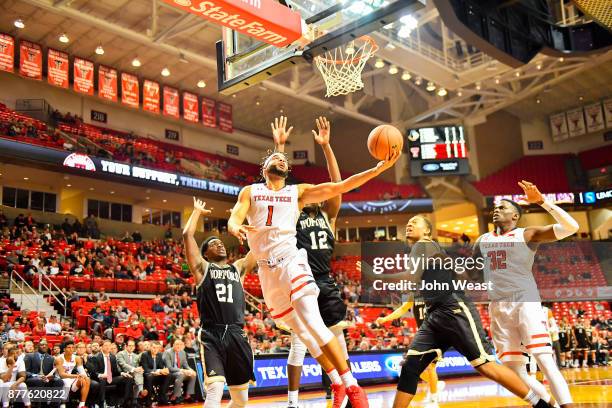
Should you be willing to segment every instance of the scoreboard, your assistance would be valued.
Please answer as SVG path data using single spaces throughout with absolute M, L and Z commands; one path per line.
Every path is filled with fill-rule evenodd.
M 442 126 L 413 129 L 409 130 L 407 137 L 407 152 L 410 157 L 410 172 L 412 176 L 464 175 L 469 173 L 468 152 L 466 140 L 462 126 Z

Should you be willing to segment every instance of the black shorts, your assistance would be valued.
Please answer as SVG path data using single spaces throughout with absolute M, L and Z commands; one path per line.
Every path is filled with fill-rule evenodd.
M 320 290 L 318 297 L 318 304 L 321 315 L 326 326 L 331 327 L 345 320 L 347 308 L 343 301 L 339 290 L 335 282 L 331 277 L 317 278 L 315 276 L 315 281 Z
M 575 349 L 578 350 L 589 350 L 591 347 L 589 342 L 585 339 L 578 339 Z
M 223 325 L 218 326 L 202 328 L 200 336 L 203 346 L 203 366 L 205 382 L 224 381 L 228 386 L 233 385 L 241 385 L 255 380 L 254 371 L 253 353 L 247 337 L 243 330 L 239 326 L 231 325 L 227 326 Z
M 561 342 L 560 340 L 560 349 L 562 353 L 565 353 L 571 351 L 571 346 L 566 343 L 568 342 Z
M 495 357 L 491 354 L 493 349 L 482 327 L 479 313 L 471 302 L 461 299 L 438 306 L 432 310 L 428 310 L 425 318 L 409 348 L 407 359 L 402 368 L 397 389 L 404 392 L 411 393 L 406 384 L 410 379 L 406 378 L 414 371 L 414 367 L 409 367 L 410 364 L 418 364 L 419 374 L 434 360 L 452 347 L 468 359 L 473 366 L 477 367 L 487 362 L 495 361 Z

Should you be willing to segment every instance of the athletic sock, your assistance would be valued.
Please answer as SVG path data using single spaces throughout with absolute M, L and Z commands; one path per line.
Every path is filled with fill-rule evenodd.
M 352 373 L 349 368 L 348 370 L 347 368 L 346 372 L 340 375 L 342 381 L 347 388 L 354 385 L 358 385 L 358 384 Z
M 80 402 L 78 406 L 78 408 L 84 408 L 85 406 L 85 402 Z
M 333 385 L 334 384 L 341 384 L 344 382 L 338 373 L 338 372 L 335 368 L 330 371 L 326 372 Z
M 298 406 L 299 396 L 299 390 L 291 391 L 292 390 L 288 391 L 288 405 L 291 407 L 296 407 Z
M 523 399 L 525 401 L 529 403 L 533 406 L 536 406 L 541 399 L 531 388 L 528 393 Z

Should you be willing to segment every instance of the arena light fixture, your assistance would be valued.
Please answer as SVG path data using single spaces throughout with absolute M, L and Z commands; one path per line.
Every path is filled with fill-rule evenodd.
M 400 22 L 407 28 L 411 30 L 413 30 L 418 27 L 418 22 L 414 16 L 410 15 L 406 15 L 400 18 Z
M 399 70 L 396 65 L 391 65 L 389 68 L 388 73 L 392 75 L 398 74 Z
M 105 52 L 102 46 L 100 45 L 98 45 L 95 50 L 95 53 L 98 55 L 103 55 Z
M 498 84 L 500 83 L 500 78 L 498 77 L 495 78 L 495 83 Z
M 564 57 L 561 57 L 557 60 L 560 62 L 564 62 L 565 58 L 564 60 Z
M 164 67 L 161 72 L 161 75 L 165 77 L 167 77 L 171 75 L 170 70 L 166 67 Z
M 448 93 L 446 89 L 444 88 L 440 88 L 437 93 L 437 95 L 442 97 L 447 95 Z
M 167 199 L 165 199 L 161 200 L 165 203 L 167 202 Z
M 137 68 L 141 66 L 141 64 L 140 60 L 136 57 L 132 60 L 131 64 L 132 66 Z
M 401 77 L 402 80 L 406 81 L 410 80 L 412 76 L 411 75 L 408 71 L 404 71 Z
M 414 85 L 420 86 L 422 83 L 422 79 L 419 75 L 419 77 L 416 77 L 414 83 L 416 84 Z
M 541 103 L 541 99 L 540 98 L 536 98 L 536 103 L 539 104 Z
M 260 98 L 256 98 L 255 103 L 256 106 L 260 106 L 261 105 L 261 101 Z
M 427 91 L 432 92 L 436 89 L 436 85 L 431 81 L 430 80 L 427 84 L 426 89 Z
M 536 68 L 537 70 L 541 70 L 542 68 L 542 63 L 538 63 L 536 66 Z
M 62 33 L 59 37 L 58 39 L 60 42 L 65 44 L 70 42 L 68 41 L 70 41 L 68 37 L 65 33 Z
M 89 190 L 90 191 L 94 191 L 94 187 L 90 187 Z
M 29 177 L 23 177 L 23 180 L 27 181 L 28 179 L 29 181 Z
M 521 76 L 521 72 L 520 71 L 516 71 L 515 74 L 516 77 L 520 77 Z
M 197 87 L 200 88 L 205 88 L 206 86 L 206 82 L 203 80 L 199 80 L 197 83 Z
M 14 26 L 17 28 L 21 29 L 25 28 L 25 24 L 21 18 L 19 18 L 14 21 Z
M 380 58 L 378 58 L 375 63 L 375 68 L 383 68 L 385 66 L 385 62 Z
M 478 82 L 476 84 L 476 90 L 480 91 L 481 89 L 481 84 L 482 83 Z
M 408 38 L 413 30 L 406 26 L 402 26 L 398 32 L 397 34 L 399 38 Z
M 115 191 L 111 191 L 109 192 L 111 195 L 115 193 Z
M 72 185 L 71 184 L 67 184 L 66 187 L 72 187 Z
M 457 96 L 461 97 L 462 95 L 462 89 L 458 89 L 456 95 L 457 93 Z

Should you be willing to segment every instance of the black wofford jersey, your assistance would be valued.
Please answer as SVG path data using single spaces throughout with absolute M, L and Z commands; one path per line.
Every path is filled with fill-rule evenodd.
M 297 248 L 303 248 L 307 251 L 309 264 L 315 278 L 323 278 L 328 277 L 331 269 L 330 264 L 335 242 L 334 236 L 330 228 L 326 218 L 321 211 L 317 211 L 316 216 L 312 218 L 303 210 L 300 214 L 296 227 Z
M 219 325 L 234 324 L 244 326 L 244 319 L 245 301 L 243 289 L 240 279 L 240 274 L 233 265 L 227 265 L 221 266 L 213 263 L 209 263 L 207 269 L 203 272 L 205 276 L 202 283 L 197 287 L 197 305 L 203 326 L 218 324 Z

